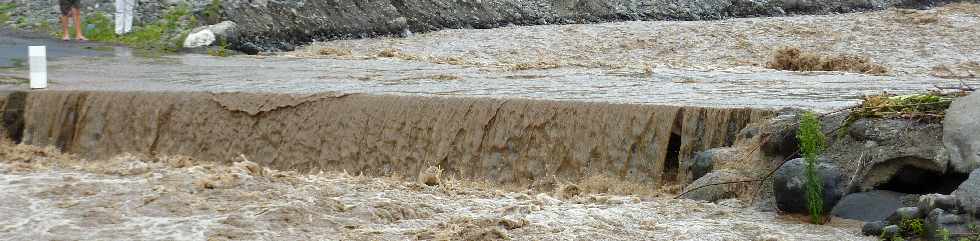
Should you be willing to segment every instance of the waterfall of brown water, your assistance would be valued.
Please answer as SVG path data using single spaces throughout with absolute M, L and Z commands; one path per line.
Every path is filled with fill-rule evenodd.
M 431 165 L 439 165 L 449 173 L 470 177 L 480 177 L 502 183 L 528 183 L 553 176 L 565 179 L 576 179 L 601 173 L 636 181 L 662 183 L 688 179 L 687 174 L 677 168 L 697 151 L 732 144 L 735 134 L 749 122 L 771 116 L 770 110 L 688 107 L 503 99 L 362 95 L 291 95 L 281 94 L 178 92 L 30 92 L 23 102 L 23 143 L 42 146 L 53 145 L 86 158 L 100 159 L 123 153 L 183 155 L 205 160 L 234 161 L 241 153 L 252 160 L 278 169 L 308 171 L 324 169 L 379 175 L 394 173 L 412 175 Z M 16 112 L 17 106 L 7 105 L 7 113 Z

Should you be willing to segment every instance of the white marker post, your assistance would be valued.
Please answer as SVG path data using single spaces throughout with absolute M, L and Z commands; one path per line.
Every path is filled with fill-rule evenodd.
M 47 74 L 46 51 L 46 46 L 29 46 L 30 80 L 30 89 L 43 89 L 47 88 Z

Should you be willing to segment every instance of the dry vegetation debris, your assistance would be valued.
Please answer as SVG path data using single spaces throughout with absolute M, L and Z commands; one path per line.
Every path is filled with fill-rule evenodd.
M 772 69 L 795 71 L 839 71 L 881 75 L 889 72 L 885 67 L 875 63 L 868 57 L 848 55 L 821 55 L 804 51 L 797 47 L 785 47 L 776 51 L 767 66 Z
M 935 10 L 927 11 L 908 9 L 897 9 L 893 12 L 896 13 L 891 18 L 891 20 L 899 23 L 908 24 L 924 25 L 938 23 L 942 17 L 940 14 L 940 12 Z
M 967 92 L 945 93 L 941 93 L 937 91 L 924 94 L 902 95 L 894 95 L 886 93 L 878 95 L 865 96 L 861 104 L 850 112 L 848 119 L 853 120 L 864 118 L 892 118 L 915 119 L 930 122 L 938 122 L 942 121 L 946 111 L 955 98 L 965 95 Z
M 323 48 L 319 48 L 317 51 L 318 54 L 326 56 L 351 56 L 353 52 L 349 49 L 341 48 L 335 48 L 325 47 Z

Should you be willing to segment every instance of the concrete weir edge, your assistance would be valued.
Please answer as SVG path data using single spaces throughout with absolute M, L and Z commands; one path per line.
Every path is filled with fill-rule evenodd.
M 661 185 L 688 179 L 683 163 L 698 151 L 732 144 L 738 131 L 750 123 L 770 118 L 775 112 L 767 109 L 694 107 L 535 100 L 321 93 L 316 94 L 173 92 L 35 91 L 8 93 L 3 99 L 3 135 L 19 143 L 40 146 L 53 146 L 86 159 L 99 160 L 126 153 L 154 155 L 180 155 L 202 160 L 233 162 L 243 155 L 253 161 L 276 169 L 309 172 L 321 170 L 343 170 L 371 175 L 399 174 L 412 177 L 429 166 L 440 166 L 448 172 L 462 177 L 485 178 L 493 182 L 525 184 L 546 178 L 578 179 L 599 174 Z

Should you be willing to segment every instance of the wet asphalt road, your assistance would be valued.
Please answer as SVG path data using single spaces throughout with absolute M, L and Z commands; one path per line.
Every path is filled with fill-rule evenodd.
M 108 56 L 113 53 L 105 51 L 105 49 L 111 50 L 113 46 L 102 43 L 70 41 L 63 41 L 43 34 L 20 31 L 7 28 L 0 27 L 0 68 L 25 67 L 28 56 L 28 46 L 47 46 L 47 56 L 52 60 L 67 57 L 87 57 Z M 101 52 L 97 49 L 103 49 Z

